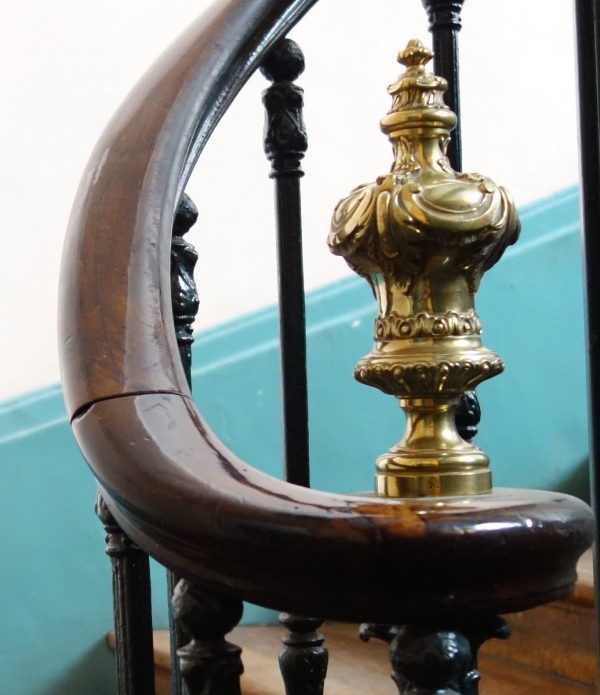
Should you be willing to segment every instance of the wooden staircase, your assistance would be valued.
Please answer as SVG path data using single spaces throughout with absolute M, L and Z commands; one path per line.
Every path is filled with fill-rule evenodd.
M 596 648 L 592 556 L 589 550 L 578 563 L 579 578 L 576 590 L 570 597 L 526 612 L 509 615 L 512 631 L 511 640 L 487 642 L 482 649 L 478 666 L 483 676 L 479 695 L 537 695 L 541 693 L 556 695 L 581 695 L 595 692 L 596 674 Z M 391 679 L 387 644 L 373 640 L 366 645 L 358 639 L 358 625 L 327 622 L 320 631 L 325 635 L 330 656 L 325 695 L 394 695 L 397 691 Z M 245 672 L 242 678 L 242 695 L 282 695 L 284 690 L 277 659 L 285 629 L 279 625 L 236 627 L 227 639 L 242 647 Z M 169 631 L 154 631 L 156 695 L 171 695 Z M 108 635 L 109 646 L 114 650 L 114 633 Z

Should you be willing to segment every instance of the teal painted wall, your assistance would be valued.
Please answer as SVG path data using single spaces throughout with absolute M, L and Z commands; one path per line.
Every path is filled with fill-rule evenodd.
M 96 486 L 73 441 L 58 386 L 0 404 L 0 514 L 3 567 L 0 577 L 0 612 L 4 628 L 0 634 L 0 691 L 18 695 L 113 695 L 114 691 L 113 663 L 102 638 L 111 625 L 110 564 L 103 552 L 102 530 L 92 511 Z M 579 245 L 577 190 L 572 188 L 523 210 L 523 238 L 484 279 L 478 300 L 486 345 L 497 350 L 508 364 L 505 374 L 479 387 L 484 414 L 478 443 L 491 455 L 495 484 L 563 490 L 587 496 L 587 431 L 581 265 Z M 308 294 L 307 303 L 313 486 L 332 491 L 355 491 L 372 488 L 373 459 L 401 437 L 404 419 L 394 400 L 352 380 L 355 361 L 370 350 L 374 301 L 364 280 L 349 278 Z M 256 467 L 279 477 L 281 470 L 280 400 L 276 309 L 270 308 L 198 335 L 194 350 L 194 394 L 199 407 L 224 442 Z M 163 569 L 155 565 L 153 569 L 155 626 L 165 628 L 167 619 Z M 272 612 L 247 606 L 246 622 L 273 620 Z

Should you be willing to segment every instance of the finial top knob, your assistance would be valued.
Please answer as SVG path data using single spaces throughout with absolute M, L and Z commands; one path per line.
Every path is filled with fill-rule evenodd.
M 297 43 L 288 38 L 284 38 L 277 43 L 269 52 L 266 56 L 260 68 L 263 75 L 271 82 L 292 82 L 298 78 L 303 72 L 305 68 L 305 62 L 303 53 Z
M 433 51 L 427 47 L 418 39 L 411 39 L 406 46 L 398 55 L 398 62 L 399 62 L 409 68 L 412 67 L 425 65 L 430 62 L 434 55 Z

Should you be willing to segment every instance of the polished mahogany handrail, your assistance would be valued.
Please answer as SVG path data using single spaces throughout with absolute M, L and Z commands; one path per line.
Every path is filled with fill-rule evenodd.
M 521 610 L 570 593 L 575 582 L 575 561 L 591 541 L 593 520 L 588 506 L 562 494 L 501 490 L 473 499 L 411 501 L 327 494 L 284 483 L 254 470 L 231 453 L 209 430 L 191 400 L 176 345 L 171 304 L 169 264 L 172 220 L 177 201 L 198 155 L 225 109 L 270 48 L 317 0 L 223 0 L 200 18 L 141 80 L 106 129 L 86 169 L 70 221 L 61 274 L 60 348 L 66 401 L 77 440 L 101 486 L 104 499 L 122 528 L 144 549 L 178 574 L 254 602 L 296 613 L 348 620 L 399 622 L 411 617 L 470 615 Z

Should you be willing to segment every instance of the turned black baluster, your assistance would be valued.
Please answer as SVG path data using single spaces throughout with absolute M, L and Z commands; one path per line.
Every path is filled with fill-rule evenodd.
M 304 286 L 303 276 L 300 178 L 304 175 L 300 165 L 308 145 L 303 116 L 303 90 L 292 82 L 304 71 L 304 56 L 296 43 L 286 37 L 269 52 L 261 67 L 262 74 L 274 84 L 262 93 L 266 114 L 264 150 L 272 166 L 270 177 L 276 181 L 276 198 L 279 277 L 279 291 L 285 480 L 298 485 L 310 487 Z M 328 656 L 323 637 L 316 631 L 323 621 L 282 613 L 279 620 L 291 631 L 283 638 L 284 647 L 279 658 L 287 695 L 322 695 L 328 660 Z
M 459 77 L 458 34 L 461 29 L 461 13 L 464 0 L 421 0 L 428 14 L 429 20 L 429 29 L 433 36 L 434 72 L 448 81 L 448 89 L 444 96 L 445 102 L 458 117 L 458 124 L 452 132 L 452 138 L 448 145 L 447 155 L 453 169 L 457 171 L 462 171 L 462 143 L 460 125 L 460 94 Z M 475 392 L 471 391 L 464 394 L 457 409 L 456 420 L 457 429 L 462 438 L 469 441 L 476 436 L 481 415 L 478 399 Z
M 182 579 L 178 583 L 173 594 L 173 607 L 177 621 L 189 638 L 189 642 L 178 650 L 178 656 L 188 695 L 241 695 L 239 678 L 243 672 L 243 665 L 240 657 L 241 649 L 225 640 L 225 635 L 235 627 L 242 617 L 243 605 L 241 600 L 229 598 L 202 589 L 197 585 Z
M 461 13 L 464 0 L 422 0 L 423 5 L 427 11 L 429 19 L 429 29 L 433 37 L 434 63 L 434 73 L 446 79 L 448 83 L 448 89 L 444 97 L 445 102 L 458 118 L 458 124 L 452 133 L 452 140 L 449 144 L 447 154 L 453 168 L 457 171 L 462 171 L 462 148 L 460 126 L 460 97 L 458 47 L 458 34 L 461 28 Z
M 390 659 L 393 670 L 392 678 L 398 687 L 399 695 L 478 695 L 478 685 L 481 677 L 477 668 L 477 653 L 483 643 L 491 638 L 506 639 L 511 631 L 507 622 L 497 615 L 476 622 L 464 623 L 457 622 L 455 626 L 443 625 L 362 625 L 359 634 L 365 642 L 374 637 L 390 643 Z
M 106 532 L 106 552 L 111 559 L 112 567 L 117 675 L 117 695 L 153 695 L 155 691 L 154 677 L 150 574 L 148 556 L 130 540 L 117 523 L 99 493 L 96 502 L 96 512 L 102 523 Z
M 185 691 L 190 695 L 240 695 L 239 677 L 243 670 L 240 657 L 241 649 L 225 641 L 224 637 L 241 619 L 243 607 L 241 601 L 223 597 L 167 572 L 168 591 L 171 598 L 169 618 L 170 622 L 172 677 L 172 695 L 183 695 L 185 682 Z M 197 221 L 198 211 L 192 200 L 184 192 L 177 208 L 174 220 L 171 253 L 171 295 L 176 337 L 184 370 L 191 390 L 191 348 L 193 341 L 193 325 L 199 306 L 199 300 L 193 275 L 198 256 L 193 246 L 182 238 Z
M 575 0 L 577 40 L 580 136 L 581 204 L 586 293 L 586 316 L 589 420 L 590 426 L 590 470 L 592 499 L 596 520 L 596 540 L 600 539 L 600 343 L 600 275 L 597 270 L 600 259 L 600 237 L 598 233 L 600 222 L 600 103 L 600 3 L 596 0 Z M 598 655 L 597 664 L 600 669 L 600 614 L 600 556 L 597 543 L 594 554 L 595 596 Z M 600 670 L 597 677 L 600 684 Z
M 284 646 L 279 655 L 279 661 L 287 695 L 322 695 L 326 676 L 328 661 L 328 653 L 324 643 L 324 637 L 317 630 L 323 624 L 322 620 L 303 618 L 284 613 L 280 615 L 281 622 L 288 628 L 289 633 L 282 639 Z
M 182 238 L 198 220 L 198 210 L 190 197 L 184 193 L 177 207 L 173 225 L 171 252 L 171 298 L 177 342 L 183 367 L 191 390 L 191 348 L 193 341 L 193 326 L 199 306 L 199 299 L 193 275 L 198 256 L 193 246 Z M 171 601 L 178 579 L 174 574 L 167 570 L 167 587 L 170 608 L 169 615 L 172 685 L 172 695 L 183 695 L 182 675 L 177 653 L 185 641 L 184 633 L 176 621 Z
M 262 93 L 266 116 L 264 143 L 265 152 L 272 165 L 270 176 L 276 183 L 277 240 L 279 267 L 279 290 L 280 326 L 285 476 L 288 482 L 309 487 L 310 483 L 309 463 L 304 286 L 303 278 L 300 179 L 304 175 L 300 165 L 308 144 L 302 113 L 303 101 L 303 90 L 292 82 L 304 71 L 304 58 L 299 46 L 289 39 L 283 39 L 270 51 L 261 67 L 262 74 L 274 84 Z

